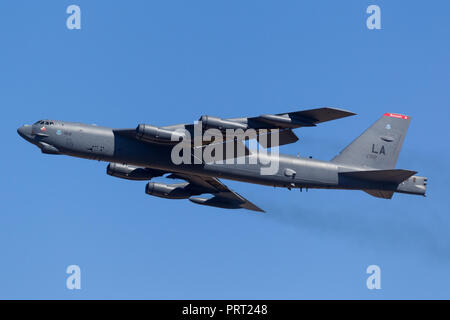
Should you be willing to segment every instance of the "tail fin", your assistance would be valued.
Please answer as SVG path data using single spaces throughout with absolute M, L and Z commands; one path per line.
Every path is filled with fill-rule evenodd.
M 335 157 L 331 161 L 338 164 L 342 164 L 379 169 L 391 169 L 395 167 L 402 145 L 408 129 L 411 117 L 403 115 L 390 113 L 386 113 L 378 120 Z

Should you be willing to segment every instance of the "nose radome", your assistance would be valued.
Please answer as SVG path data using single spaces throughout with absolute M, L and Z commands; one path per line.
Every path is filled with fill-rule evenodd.
M 32 128 L 30 125 L 24 125 L 17 129 L 18 134 L 23 138 L 29 138 L 31 136 L 31 132 Z

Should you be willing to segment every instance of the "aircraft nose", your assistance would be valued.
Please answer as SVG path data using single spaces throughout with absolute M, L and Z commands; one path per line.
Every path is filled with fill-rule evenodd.
M 29 125 L 24 125 L 17 129 L 18 134 L 23 138 L 26 139 L 31 137 L 32 129 L 33 128 Z

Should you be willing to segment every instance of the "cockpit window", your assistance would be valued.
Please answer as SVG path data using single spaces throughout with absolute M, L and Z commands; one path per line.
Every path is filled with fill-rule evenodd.
M 38 125 L 36 124 L 43 125 L 54 125 L 54 122 L 52 121 L 48 121 L 40 120 L 36 122 L 35 121 L 34 125 Z

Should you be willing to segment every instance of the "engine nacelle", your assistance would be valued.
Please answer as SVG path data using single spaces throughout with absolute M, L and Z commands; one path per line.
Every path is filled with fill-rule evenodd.
M 202 116 L 201 116 L 200 120 L 205 128 L 216 128 L 220 130 L 233 129 L 242 129 L 244 130 L 248 128 L 247 124 L 243 123 L 226 120 L 216 117 L 204 115 Z
M 136 129 L 136 135 L 137 139 L 138 139 L 150 142 L 163 143 L 177 143 L 180 139 L 186 135 L 182 132 L 178 132 L 173 130 L 165 129 L 149 125 L 144 124 L 140 124 Z M 172 136 L 176 138 L 175 140 L 172 140 Z
M 150 169 L 146 168 L 133 166 L 125 164 L 111 163 L 107 167 L 107 174 L 116 177 L 131 180 L 149 180 L 155 176 L 154 172 Z
M 295 118 L 269 114 L 267 115 L 263 115 L 259 116 L 259 120 L 281 128 L 296 128 L 300 126 L 304 126 L 302 127 L 309 126 L 316 126 L 311 122 L 303 121 L 303 120 Z
M 150 195 L 159 197 L 163 198 L 174 199 L 185 199 L 190 197 L 193 194 L 185 189 L 185 188 L 189 183 L 172 184 L 168 184 L 149 182 L 146 186 L 145 192 Z

